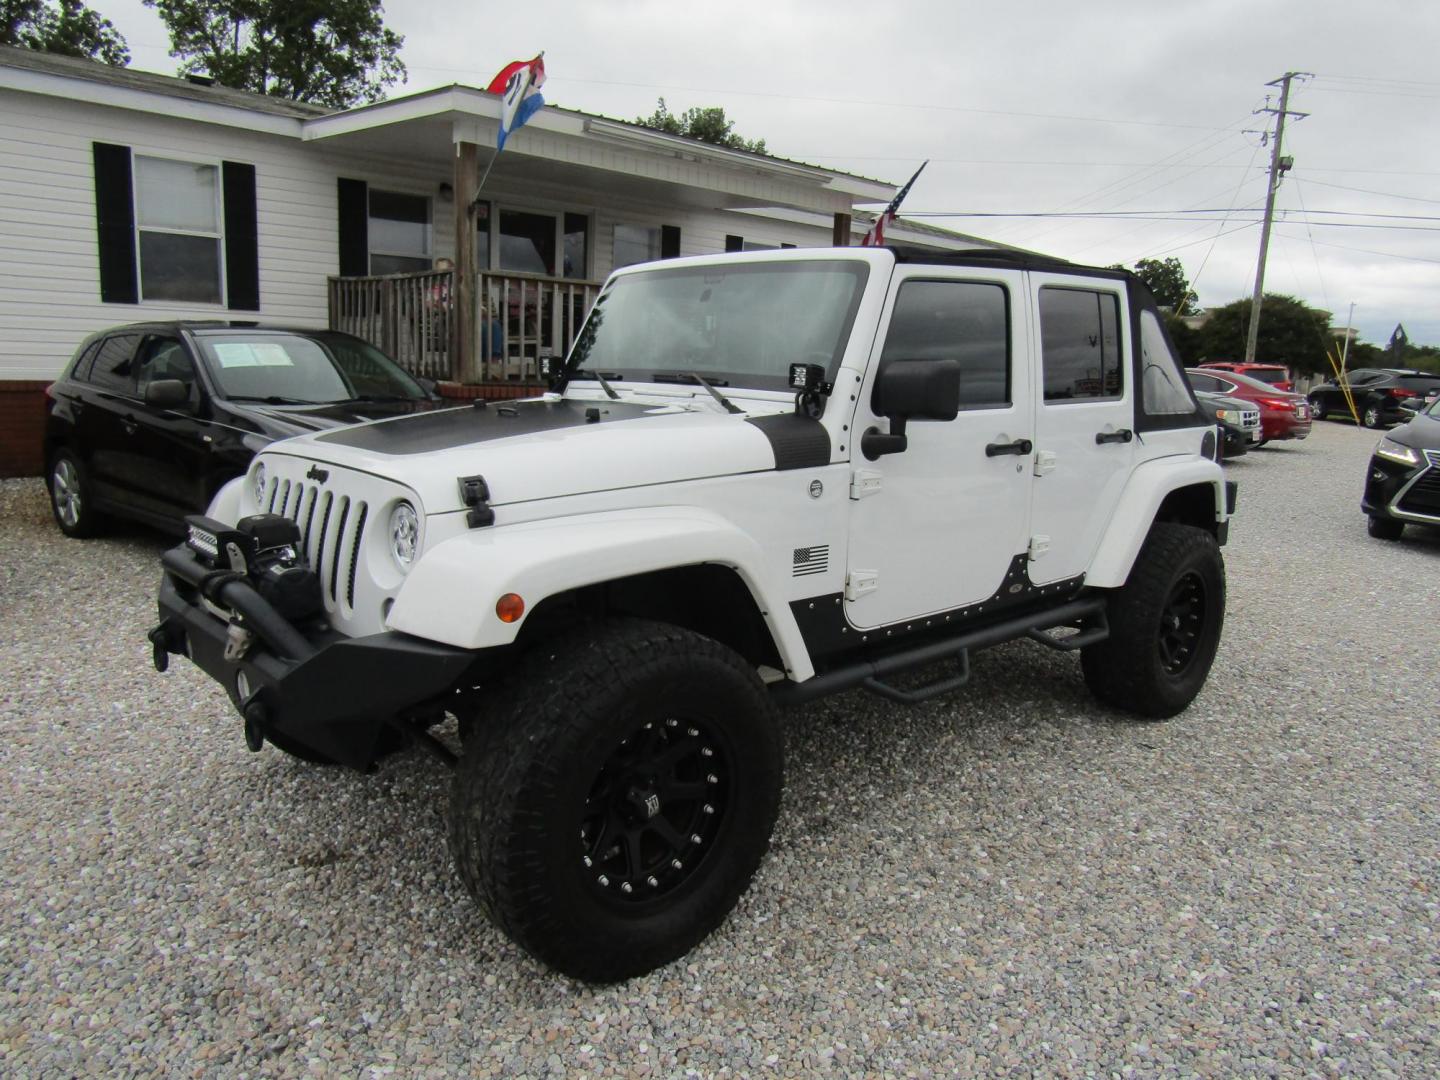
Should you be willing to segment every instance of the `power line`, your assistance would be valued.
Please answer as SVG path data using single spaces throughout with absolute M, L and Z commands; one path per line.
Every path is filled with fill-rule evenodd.
M 1440 265 L 1440 259 L 1429 258 L 1355 247 L 1326 241 L 1316 240 L 1315 243 L 1324 246 L 1350 251 L 1430 264 Z
M 1440 200 L 1430 199 L 1419 197 L 1352 187 L 1319 181 L 1309 177 L 1306 182 L 1314 185 L 1357 193 L 1361 193 L 1407 201 L 1413 201 L 1436 205 L 1440 205 Z

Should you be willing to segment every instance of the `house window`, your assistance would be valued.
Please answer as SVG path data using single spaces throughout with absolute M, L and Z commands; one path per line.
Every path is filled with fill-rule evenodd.
M 587 215 L 567 212 L 564 216 L 564 256 L 563 277 L 583 279 L 588 278 L 589 219 Z
M 432 268 L 431 206 L 429 197 L 370 189 L 369 195 L 369 212 L 368 231 L 370 255 L 370 273 L 376 275 L 424 271 Z
M 135 195 L 142 299 L 220 304 L 223 293 L 221 264 L 222 238 L 219 172 L 217 166 L 136 155 L 135 160 Z
M 615 224 L 614 232 L 613 269 L 638 263 L 655 260 L 661 257 L 661 229 L 657 227 L 641 226 L 625 224 Z
M 551 276 L 555 274 L 557 239 L 557 222 L 554 215 L 512 210 L 500 209 L 499 216 L 500 269 Z

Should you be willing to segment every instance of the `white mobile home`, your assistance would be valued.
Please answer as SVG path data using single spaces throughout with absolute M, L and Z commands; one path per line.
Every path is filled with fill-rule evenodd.
M 80 60 L 0 46 L 0 440 L 0 474 L 36 472 L 44 389 L 87 333 L 138 320 L 238 318 L 355 329 L 391 347 L 416 369 L 465 380 L 527 376 L 539 355 L 562 352 L 599 282 L 615 267 L 640 260 L 757 247 L 850 244 L 869 224 L 859 205 L 881 206 L 895 194 L 891 184 L 777 158 L 717 147 L 577 111 L 546 107 L 510 140 L 477 198 L 473 189 L 495 146 L 499 99 L 459 84 L 343 112 Z M 938 248 L 975 247 L 975 239 L 900 222 L 888 237 Z M 436 296 L 447 318 L 435 321 Z

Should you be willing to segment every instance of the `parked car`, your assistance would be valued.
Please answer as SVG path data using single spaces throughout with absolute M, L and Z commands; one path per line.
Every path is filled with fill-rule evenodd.
M 1240 373 L 1208 368 L 1194 368 L 1186 370 L 1192 386 L 1197 392 L 1218 393 L 1251 403 L 1260 410 L 1261 438 L 1257 446 L 1272 440 L 1304 439 L 1310 434 L 1312 426 L 1308 402 L 1303 395 L 1280 390 L 1276 386 Z
M 1288 368 L 1283 365 L 1270 363 L 1250 363 L 1227 361 L 1205 361 L 1196 366 L 1203 368 L 1242 374 L 1283 391 L 1294 391 L 1294 385 Z
M 1368 515 L 1368 529 L 1371 536 L 1387 540 L 1399 540 L 1407 523 L 1440 525 L 1440 399 L 1407 423 L 1388 432 L 1377 443 L 1369 463 L 1361 509 Z
M 1203 411 L 1219 426 L 1221 434 L 1221 458 L 1229 458 L 1242 455 L 1260 442 L 1261 424 L 1259 410 L 1242 400 L 1204 392 L 1197 389 L 1195 395 Z
M 255 453 L 273 440 L 326 428 L 435 408 L 439 401 L 433 389 L 407 374 L 383 353 L 362 340 L 343 333 L 236 323 L 166 322 L 121 326 L 89 337 L 47 392 L 46 476 L 56 523 L 68 536 L 92 535 L 106 514 L 128 517 L 168 530 L 183 530 L 184 515 L 205 511 L 215 493 L 225 482 L 244 473 Z
M 1385 368 L 1381 369 L 1356 369 L 1347 373 L 1346 380 L 1362 424 L 1372 428 L 1385 428 L 1404 421 L 1412 414 L 1401 405 L 1408 400 L 1422 400 L 1433 392 L 1440 391 L 1440 374 L 1410 369 Z M 1319 421 L 1331 416 L 1347 419 L 1351 414 L 1342 384 L 1334 377 L 1309 391 L 1309 400 L 1313 417 Z

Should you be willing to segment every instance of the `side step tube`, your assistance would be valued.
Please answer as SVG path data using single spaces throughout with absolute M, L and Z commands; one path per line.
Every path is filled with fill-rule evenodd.
M 961 687 L 969 678 L 968 651 L 987 647 L 1025 636 L 1056 649 L 1070 651 L 1106 638 L 1109 632 L 1105 616 L 1106 599 L 1094 596 L 1023 616 L 872 660 L 866 660 L 819 675 L 804 682 L 782 682 L 772 685 L 771 696 L 781 706 L 796 705 L 859 686 L 899 703 L 914 704 Z M 950 657 L 958 658 L 961 672 L 908 692 L 886 684 L 883 678 Z M 1089 619 L 1093 624 L 1066 638 L 1054 638 L 1044 632 L 1056 627 L 1073 625 Z

